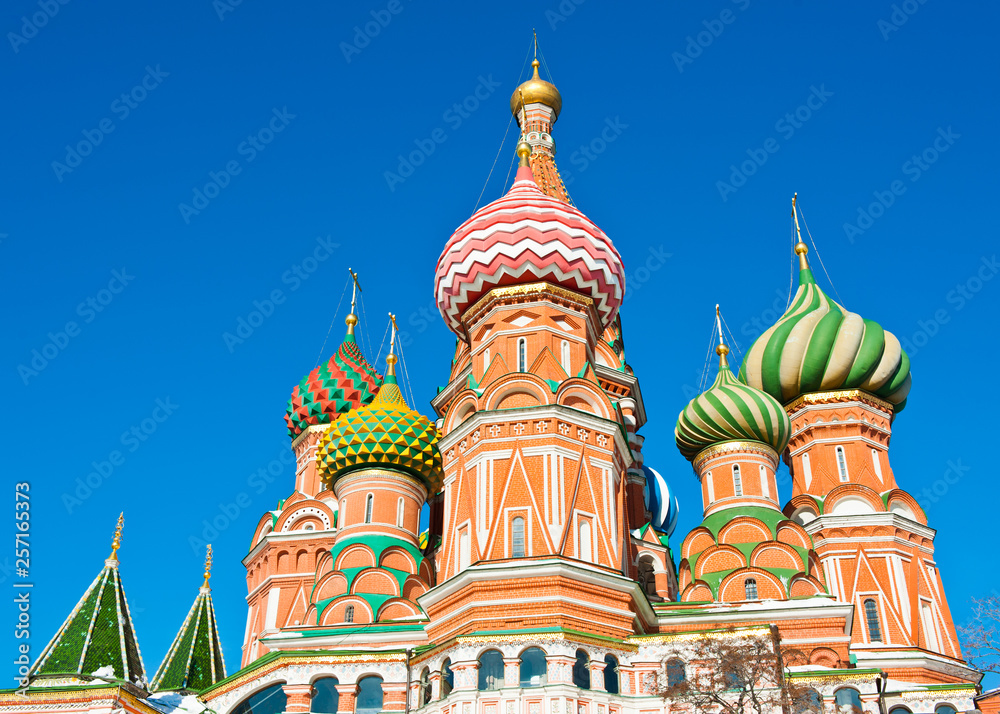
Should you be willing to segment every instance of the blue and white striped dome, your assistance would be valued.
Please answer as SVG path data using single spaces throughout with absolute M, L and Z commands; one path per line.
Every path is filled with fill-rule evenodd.
M 679 506 L 677 499 L 671 492 L 667 480 L 659 473 L 645 464 L 642 468 L 646 477 L 646 485 L 644 489 L 645 504 L 646 508 L 651 514 L 651 524 L 655 530 L 666 533 L 669 537 L 676 528 Z

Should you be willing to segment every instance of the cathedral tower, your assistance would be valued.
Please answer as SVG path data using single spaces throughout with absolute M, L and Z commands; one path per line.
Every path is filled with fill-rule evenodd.
M 899 488 L 888 458 L 893 419 L 905 406 L 911 383 L 908 358 L 896 337 L 874 322 L 844 309 L 817 286 L 807 258 L 808 248 L 800 239 L 794 250 L 800 262 L 799 286 L 786 313 L 754 343 L 745 356 L 740 378 L 782 402 L 791 420 L 791 436 L 784 457 L 793 477 L 793 494 L 784 511 L 813 537 L 830 592 L 855 607 L 851 650 L 859 666 L 884 668 L 890 676 L 948 683 L 968 678 L 933 552 L 934 532 L 912 495 Z M 798 229 L 798 216 L 793 203 L 793 216 Z

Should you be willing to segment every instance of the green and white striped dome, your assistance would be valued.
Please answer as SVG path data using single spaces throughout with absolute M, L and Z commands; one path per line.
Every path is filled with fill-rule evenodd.
M 746 354 L 740 374 L 741 381 L 769 394 L 785 404 L 803 394 L 844 389 L 864 390 L 893 404 L 896 414 L 903 409 L 911 384 L 909 359 L 896 337 L 876 323 L 847 310 L 827 296 L 816 284 L 805 257 L 807 247 L 801 243 L 795 248 L 800 257 L 800 285 L 789 308 L 776 324 L 761 335 Z
M 692 462 L 702 450 L 726 441 L 743 440 L 757 441 L 770 446 L 779 454 L 786 448 L 790 434 L 790 421 L 781 404 L 768 394 L 740 382 L 730 370 L 725 356 L 728 350 L 720 344 L 720 366 L 717 378 L 710 388 L 692 400 L 679 415 L 675 431 L 675 441 L 680 452 Z

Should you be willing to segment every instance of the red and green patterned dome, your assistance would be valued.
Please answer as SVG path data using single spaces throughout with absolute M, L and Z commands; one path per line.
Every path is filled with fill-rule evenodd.
M 382 382 L 382 377 L 367 361 L 356 344 L 352 330 L 358 319 L 352 314 L 347 317 L 348 332 L 339 348 L 326 363 L 315 368 L 295 386 L 287 405 L 285 419 L 290 437 L 295 438 L 311 425 L 332 423 L 339 416 L 357 407 L 371 403 Z

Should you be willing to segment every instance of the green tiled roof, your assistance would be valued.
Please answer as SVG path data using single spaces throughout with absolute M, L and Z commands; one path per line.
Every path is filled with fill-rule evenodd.
M 110 559 L 90 586 L 31 669 L 29 677 L 76 675 L 90 675 L 99 669 L 110 666 L 116 679 L 140 683 L 144 678 L 144 669 L 119 574 L 117 560 Z
M 211 595 L 209 588 L 203 586 L 151 683 L 151 690 L 156 691 L 172 690 L 196 692 L 207 688 L 226 677 L 223 657 Z

